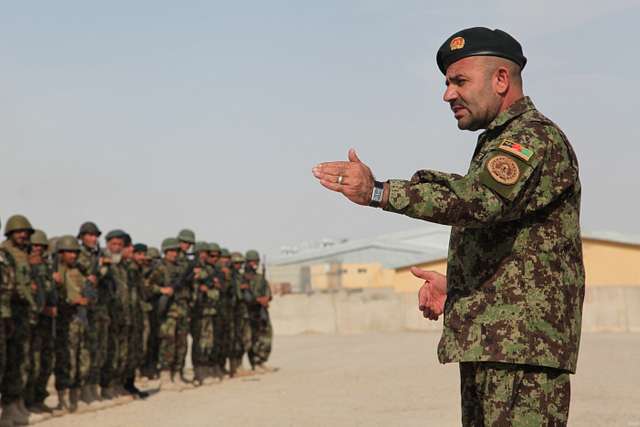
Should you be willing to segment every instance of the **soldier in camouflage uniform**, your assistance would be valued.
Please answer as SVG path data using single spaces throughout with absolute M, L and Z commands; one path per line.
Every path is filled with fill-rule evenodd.
M 162 249 L 164 256 L 162 263 L 155 268 L 149 278 L 151 289 L 154 294 L 167 301 L 165 312 L 160 312 L 160 300 L 158 314 L 160 318 L 159 337 L 159 350 L 158 361 L 160 373 L 161 385 L 162 390 L 181 390 L 187 387 L 181 375 L 182 365 L 187 349 L 187 339 L 189 331 L 187 319 L 190 290 L 178 287 L 178 281 L 182 275 L 182 271 L 177 261 L 180 248 L 178 240 L 174 238 L 167 238 L 162 243 Z
M 88 325 L 87 310 L 89 298 L 85 296 L 85 286 L 88 278 L 82 274 L 76 263 L 80 248 L 76 239 L 72 236 L 64 236 L 57 242 L 57 249 L 59 257 L 57 269 L 53 274 L 54 280 L 60 286 L 59 315 L 57 319 L 56 341 L 55 386 L 58 393 L 59 409 L 75 412 L 78 407 L 80 389 L 88 377 L 90 366 L 90 353 L 87 345 L 88 341 L 86 337 Z
M 238 252 L 231 253 L 231 278 L 230 283 L 232 292 L 236 292 L 233 307 L 233 322 L 234 326 L 232 338 L 230 365 L 230 376 L 244 376 L 250 373 L 243 366 L 242 362 L 244 356 L 249 350 L 251 346 L 251 330 L 249 320 L 249 305 L 253 299 L 249 284 L 244 276 L 243 268 L 245 260 L 243 255 Z
M 107 349 L 107 357 L 101 373 L 102 398 L 107 399 L 129 394 L 124 388 L 128 341 L 128 336 L 132 322 L 129 307 L 128 273 L 123 258 L 123 253 L 126 241 L 130 239 L 125 231 L 117 229 L 109 232 L 106 236 L 107 246 L 101 264 L 99 274 L 101 278 L 100 288 L 104 293 L 108 308 L 110 321 L 109 326 Z
M 16 290 L 15 263 L 11 255 L 6 251 L 0 247 L 0 384 L 2 384 L 5 373 L 7 369 L 7 342 L 13 333 L 14 326 L 12 319 L 12 310 L 11 303 L 15 296 Z M 28 421 L 28 417 L 20 413 L 16 402 L 9 404 L 3 404 L 3 408 L 2 415 L 0 419 L 0 427 L 13 427 L 15 420 Z
M 108 306 L 105 302 L 104 291 L 98 288 L 98 281 L 100 260 L 102 253 L 98 240 L 102 233 L 95 223 L 89 221 L 81 224 L 77 237 L 80 242 L 80 250 L 77 262 L 79 268 L 91 283 L 95 284 L 98 294 L 98 299 L 94 304 L 90 304 L 87 309 L 89 325 L 87 332 L 88 346 L 90 354 L 91 365 L 88 379 L 81 392 L 81 400 L 88 404 L 101 399 L 99 391 L 101 372 L 104 366 L 108 347 L 108 333 L 110 320 L 108 312 Z
M 54 368 L 55 332 L 58 300 L 57 287 L 53 280 L 51 265 L 47 262 L 48 240 L 46 234 L 40 230 L 36 230 L 30 237 L 31 247 L 29 258 L 34 280 L 39 289 L 37 301 L 41 307 L 36 324 L 33 329 L 31 344 L 31 369 L 25 393 L 25 402 L 29 411 L 35 413 L 52 413 L 52 409 L 45 405 L 44 401 L 48 396 L 47 385 Z
M 31 417 L 24 404 L 24 394 L 30 367 L 30 348 L 32 328 L 38 308 L 33 296 L 31 269 L 28 251 L 30 243 L 29 239 L 34 230 L 27 218 L 21 215 L 13 215 L 7 222 L 5 229 L 5 235 L 7 239 L 0 247 L 4 253 L 4 258 L 10 262 L 15 273 L 15 291 L 11 304 L 11 316 L 12 334 L 8 334 L 7 345 L 7 360 L 1 388 L 3 412 L 2 419 L 6 421 L 12 421 L 16 424 L 22 424 L 29 421 Z
M 219 297 L 219 291 L 214 285 L 214 268 L 208 263 L 210 248 L 207 242 L 196 242 L 195 247 L 195 254 L 197 258 L 196 273 L 193 284 L 195 299 L 194 307 L 192 311 L 192 361 L 194 368 L 194 382 L 198 385 L 205 383 L 205 379 L 210 376 L 209 365 L 215 339 L 214 330 L 214 320 L 216 313 L 216 308 Z
M 129 300 L 129 308 L 132 324 L 128 338 L 128 345 L 127 360 L 125 376 L 125 389 L 131 394 L 140 398 L 147 398 L 149 394 L 138 389 L 135 384 L 135 378 L 137 370 L 142 366 L 144 360 L 146 348 L 144 339 L 145 317 L 145 312 L 143 308 L 146 290 L 143 269 L 143 265 L 146 254 L 147 246 L 143 244 L 131 245 L 130 241 L 124 252 L 125 256 L 125 264 L 128 270 Z M 128 252 L 131 252 L 131 258 L 127 260 Z
M 271 352 L 273 336 L 272 326 L 268 311 L 269 303 L 272 299 L 272 295 L 270 287 L 263 272 L 259 274 L 258 270 L 260 263 L 259 253 L 254 250 L 249 250 L 245 256 L 246 262 L 244 276 L 244 281 L 250 285 L 251 301 L 248 307 L 251 332 L 251 345 L 248 354 L 249 360 L 253 370 L 260 372 L 268 372 L 272 370 L 266 364 Z
M 194 265 L 192 249 L 196 242 L 195 237 L 195 233 L 189 229 L 181 229 L 177 237 L 180 249 L 177 262 L 183 275 L 189 274 L 188 269 L 193 268 Z M 180 321 L 186 322 L 190 332 L 194 330 L 194 325 L 192 322 L 191 314 L 193 307 L 193 291 L 188 295 L 187 306 L 187 316 L 184 318 L 180 318 Z M 188 351 L 188 344 L 185 340 L 185 348 L 180 348 L 178 353 L 184 356 L 181 361 L 181 367 L 180 374 L 184 382 L 188 382 L 184 378 L 184 368 L 186 360 L 186 356 Z M 178 344 L 182 347 L 182 341 Z M 188 288 L 192 291 L 192 286 Z
M 450 104 L 460 129 L 482 130 L 468 172 L 463 176 L 428 170 L 419 171 L 409 180 L 391 180 L 384 184 L 374 181 L 371 171 L 350 151 L 350 162 L 325 163 L 314 168 L 314 174 L 325 187 L 342 193 L 355 203 L 381 206 L 388 211 L 452 226 L 446 277 L 436 273 L 413 269 L 413 273 L 426 281 L 419 293 L 420 308 L 425 316 L 434 320 L 444 313 L 444 328 L 438 351 L 440 362 L 460 362 L 462 419 L 464 425 L 567 425 L 570 399 L 570 373 L 575 373 L 580 339 L 582 307 L 584 296 L 584 273 L 579 221 L 581 189 L 576 156 L 565 135 L 556 125 L 538 111 L 522 90 L 521 71 L 526 62 L 519 43 L 505 32 L 473 27 L 454 34 L 440 48 L 437 57 L 438 66 L 446 77 L 447 89 L 443 99 Z
M 207 263 L 210 267 L 212 271 L 212 282 L 213 286 L 218 292 L 218 297 L 214 307 L 215 313 L 213 316 L 213 346 L 209 355 L 208 369 L 207 376 L 221 380 L 223 376 L 224 359 L 222 343 L 225 326 L 222 311 L 224 287 L 223 286 L 225 282 L 223 273 L 221 272 L 219 263 L 221 252 L 220 246 L 213 242 L 209 244 L 209 255 L 207 259 Z
M 143 269 L 144 283 L 145 287 L 143 309 L 145 313 L 145 326 L 144 337 L 146 343 L 145 360 L 141 374 L 152 380 L 157 377 L 158 373 L 157 369 L 158 365 L 159 342 L 158 338 L 159 330 L 159 321 L 156 308 L 158 296 L 153 294 L 153 287 L 149 279 L 155 269 L 162 261 L 160 251 L 154 247 L 149 247 L 146 253 L 145 261 Z
M 236 293 L 231 281 L 232 277 L 231 272 L 231 255 L 227 248 L 221 248 L 219 260 L 216 265 L 218 284 L 220 291 L 220 297 L 217 310 L 218 314 L 218 332 L 216 335 L 220 344 L 218 356 L 216 361 L 221 373 L 226 374 L 230 373 L 226 369 L 227 359 L 231 364 L 232 352 L 232 346 L 235 327 L 234 322 L 234 309 L 236 298 Z

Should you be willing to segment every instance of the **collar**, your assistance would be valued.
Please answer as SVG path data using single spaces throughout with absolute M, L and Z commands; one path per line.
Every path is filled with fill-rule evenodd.
M 512 104 L 509 108 L 501 113 L 491 122 L 487 128 L 487 130 L 492 130 L 504 126 L 508 122 L 520 116 L 528 111 L 535 110 L 536 108 L 531 100 L 529 96 L 525 96 Z

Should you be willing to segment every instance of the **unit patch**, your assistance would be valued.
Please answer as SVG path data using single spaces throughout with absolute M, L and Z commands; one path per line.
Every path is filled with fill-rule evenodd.
M 487 163 L 487 169 L 492 178 L 499 183 L 506 185 L 512 185 L 516 183 L 520 176 L 520 171 L 517 162 L 507 156 L 499 155 L 490 159 Z

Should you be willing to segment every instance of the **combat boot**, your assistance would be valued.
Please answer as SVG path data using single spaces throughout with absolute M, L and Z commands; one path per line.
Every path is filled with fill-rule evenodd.
M 14 421 L 7 420 L 3 420 L 1 417 L 0 420 L 0 427 L 13 427 L 16 425 L 12 422 Z
M 115 397 L 115 395 L 111 387 L 102 387 L 101 392 L 101 396 L 103 400 L 113 400 Z
M 8 425 L 20 426 L 29 424 L 29 417 L 24 415 L 20 410 L 17 401 L 12 402 L 3 406 L 2 414 L 0 417 L 0 421 L 1 421 Z
M 30 424 L 35 423 L 41 422 L 51 417 L 47 414 L 31 412 L 27 407 L 23 399 L 19 399 L 17 402 L 18 407 L 21 413 L 26 416 Z
M 196 387 L 200 386 L 204 384 L 207 376 L 205 371 L 206 367 L 202 366 L 196 366 L 194 369 L 194 374 L 193 385 Z
M 261 373 L 270 373 L 277 372 L 278 370 L 278 368 L 274 368 L 269 366 L 264 363 L 260 363 L 256 365 L 256 371 L 257 371 Z
M 69 412 L 71 413 L 75 413 L 78 409 L 79 393 L 79 389 L 76 387 L 69 389 Z
M 90 389 L 91 396 L 94 402 L 98 402 L 102 401 L 102 397 L 100 396 L 99 387 L 97 384 L 90 384 L 89 387 L 89 391 Z
M 80 396 L 80 400 L 86 404 L 89 405 L 95 401 L 90 385 L 83 385 L 81 389 Z

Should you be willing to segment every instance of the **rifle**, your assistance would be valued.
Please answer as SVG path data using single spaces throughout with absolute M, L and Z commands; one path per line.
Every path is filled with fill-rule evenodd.
M 190 261 L 185 270 L 181 273 L 179 277 L 169 285 L 173 289 L 173 293 L 169 296 L 164 294 L 158 299 L 158 316 L 161 318 L 165 316 L 174 301 L 176 293 L 184 288 L 189 282 L 193 281 L 194 275 L 193 271 L 197 263 L 195 259 Z

